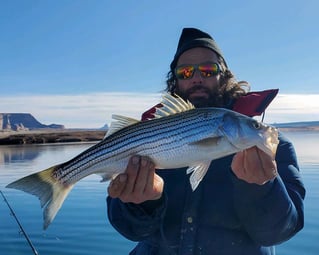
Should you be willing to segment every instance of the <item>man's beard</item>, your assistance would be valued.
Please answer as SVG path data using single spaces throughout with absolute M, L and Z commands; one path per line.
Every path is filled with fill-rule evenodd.
M 217 88 L 213 91 L 206 88 L 201 85 L 195 85 L 195 86 L 187 90 L 183 91 L 179 90 L 177 86 L 175 93 L 185 100 L 186 101 L 190 101 L 196 108 L 211 107 L 221 107 L 222 105 L 222 97 L 220 92 Z M 204 97 L 198 96 L 199 97 L 192 96 L 194 97 L 190 98 L 191 94 L 197 91 L 198 90 L 199 92 L 199 90 L 206 93 L 208 97 Z

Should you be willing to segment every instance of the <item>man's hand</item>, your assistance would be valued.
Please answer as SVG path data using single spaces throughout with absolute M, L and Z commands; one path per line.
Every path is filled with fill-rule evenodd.
M 155 167 L 151 160 L 145 157 L 133 156 L 130 160 L 127 167 L 125 172 L 123 174 L 119 174 L 114 180 L 112 180 L 108 188 L 108 192 L 110 197 L 115 198 L 119 198 L 122 202 L 126 203 L 130 202 L 132 203 L 139 204 L 148 200 L 156 200 L 161 198 L 163 190 L 164 184 L 163 179 L 155 173 Z
M 256 147 L 252 147 L 236 154 L 233 159 L 231 166 L 232 170 L 236 176 L 240 179 L 245 181 L 249 183 L 254 183 L 260 185 L 262 185 L 273 179 L 277 176 L 277 169 L 276 162 L 267 154 L 261 150 Z

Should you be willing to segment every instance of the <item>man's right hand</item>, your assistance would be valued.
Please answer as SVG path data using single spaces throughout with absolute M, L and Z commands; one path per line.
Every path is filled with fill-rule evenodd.
M 130 158 L 130 159 L 125 172 L 119 175 L 112 180 L 108 188 L 108 192 L 110 197 L 115 198 L 119 198 L 122 202 L 126 203 L 130 202 L 132 203 L 139 204 L 144 202 L 148 200 L 156 200 L 161 198 L 163 190 L 164 184 L 163 180 L 160 176 L 155 173 L 155 166 L 149 158 L 145 157 L 138 156 L 134 156 Z

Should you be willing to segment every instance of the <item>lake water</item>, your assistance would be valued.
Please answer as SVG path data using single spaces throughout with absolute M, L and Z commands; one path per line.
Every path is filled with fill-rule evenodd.
M 52 165 L 64 162 L 93 144 L 52 144 L 50 145 L 0 146 L 0 189 L 4 194 L 39 254 L 54 255 L 81 254 L 85 255 L 128 254 L 135 244 L 123 238 L 110 225 L 106 216 L 106 193 L 107 184 L 99 182 L 100 176 L 90 176 L 82 180 L 76 185 L 67 198 L 55 219 L 46 231 L 42 231 L 42 212 L 37 198 L 23 192 L 4 188 L 6 184 L 28 174 L 47 168 Z M 285 133 L 294 142 L 307 192 L 305 203 L 305 226 L 303 230 L 290 240 L 276 248 L 277 255 L 318 255 L 319 245 L 318 239 L 319 235 L 319 172 L 319 133 L 313 132 Z M 25 255 L 34 254 L 20 230 L 6 203 L 0 195 L 0 254 L 6 255 L 21 254 Z

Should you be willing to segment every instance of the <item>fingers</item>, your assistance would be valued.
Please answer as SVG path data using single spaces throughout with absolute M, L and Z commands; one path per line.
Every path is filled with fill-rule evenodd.
M 133 156 L 130 160 L 126 169 L 126 173 L 128 178 L 125 186 L 123 190 L 121 195 L 124 197 L 133 192 L 137 176 L 138 176 L 138 171 L 140 167 L 140 158 L 136 156 Z
M 255 176 L 258 177 L 262 177 L 259 179 L 269 180 L 275 177 L 277 173 L 277 169 L 275 160 L 272 159 L 268 154 L 261 150 L 256 147 L 253 147 L 246 150 L 245 164 L 244 165 L 246 169 L 256 169 L 255 172 Z M 256 170 L 260 173 L 258 174 L 257 172 L 256 174 Z
M 129 202 L 136 203 L 141 203 L 147 200 L 152 200 L 159 199 L 162 193 L 164 184 L 162 178 L 155 174 L 155 167 L 151 160 L 146 157 L 133 156 L 129 161 L 125 173 L 117 176 L 110 184 L 108 191 L 110 197 L 114 198 L 118 198 L 125 203 Z
M 122 193 L 126 184 L 127 176 L 126 174 L 119 174 L 117 177 L 112 180 L 108 188 L 108 193 L 110 197 L 115 198 L 119 197 Z
M 155 171 L 154 167 L 150 160 L 144 157 L 139 157 L 135 156 L 131 159 L 132 165 L 132 167 L 128 167 L 126 172 L 128 176 L 128 179 L 127 184 L 122 193 L 122 199 L 126 200 L 130 200 L 130 198 L 133 194 L 135 198 L 136 196 L 136 201 L 138 201 L 140 197 L 142 197 L 144 193 L 145 189 L 150 178 L 149 175 L 150 175 L 150 171 Z
M 144 166 L 139 173 L 139 174 L 138 178 L 142 180 L 141 184 L 140 182 L 136 183 L 136 187 L 135 191 L 141 194 L 143 193 L 146 195 L 152 193 L 154 189 L 154 179 L 156 175 L 155 172 L 155 167 L 153 163 L 151 161 L 143 162 L 143 159 L 141 163 Z
M 277 176 L 277 168 L 276 161 L 269 156 L 268 154 L 261 150 L 257 149 L 256 148 L 256 153 L 260 162 L 261 162 L 262 168 L 265 178 L 269 180 L 272 179 Z
M 124 194 L 126 194 L 133 190 L 133 189 L 138 171 L 139 167 L 139 157 L 132 157 L 129 161 L 125 173 L 121 174 L 120 174 L 113 179 L 110 184 L 108 188 L 108 192 L 110 197 L 114 198 L 118 198 L 122 196 L 124 192 Z
M 138 178 L 137 176 L 138 181 L 136 183 L 134 191 L 135 192 L 138 194 L 142 194 L 146 191 L 149 186 L 150 189 L 153 185 L 154 176 L 155 172 L 155 168 L 153 163 L 149 160 L 146 158 L 142 157 L 140 162 L 141 166 L 139 171 L 138 174 Z
M 266 153 L 262 151 L 256 147 L 252 147 L 236 154 L 233 159 L 231 167 L 234 173 L 238 178 L 243 180 L 249 183 L 255 183 L 260 185 L 264 184 L 277 176 L 277 169 L 276 162 Z
M 236 153 L 232 161 L 231 168 L 236 176 L 240 179 L 245 179 L 246 171 L 245 172 L 244 161 L 245 155 L 244 151 L 243 151 Z

